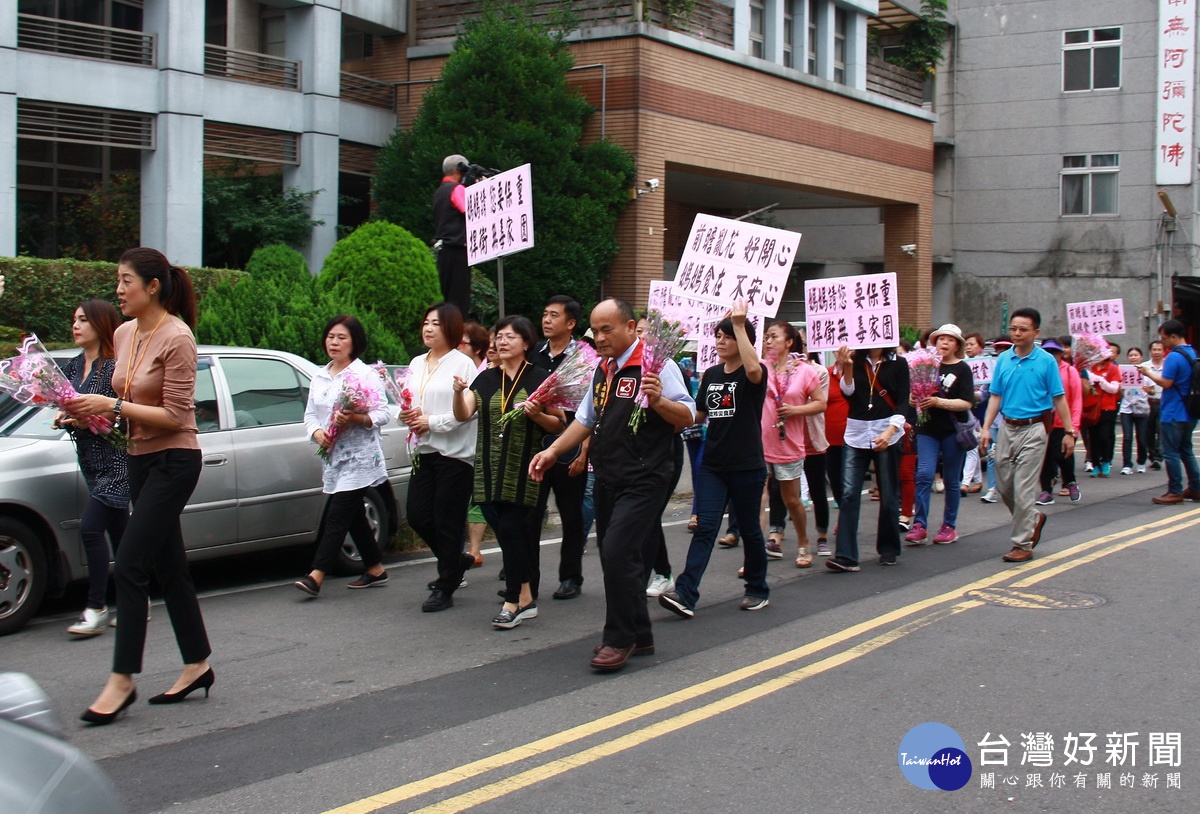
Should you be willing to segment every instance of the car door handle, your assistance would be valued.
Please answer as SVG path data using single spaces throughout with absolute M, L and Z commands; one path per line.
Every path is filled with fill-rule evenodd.
M 223 455 L 213 455 L 211 456 L 206 456 L 203 460 L 203 466 L 222 466 L 228 463 L 228 458 Z

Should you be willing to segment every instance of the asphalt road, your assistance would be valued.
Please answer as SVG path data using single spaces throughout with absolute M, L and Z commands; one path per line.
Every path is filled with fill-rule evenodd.
M 1055 504 L 1033 563 L 1006 565 L 1007 511 L 964 498 L 958 544 L 905 550 L 898 568 L 879 568 L 868 558 L 858 575 L 795 569 L 789 557 L 771 564 L 772 604 L 760 613 L 738 612 L 740 549 L 715 551 L 696 618 L 684 621 L 653 605 L 657 652 L 612 675 L 596 675 L 586 665 L 604 616 L 598 557 L 586 556 L 584 596 L 567 602 L 549 600 L 558 552 L 552 541 L 542 549 L 547 583 L 540 617 L 508 632 L 491 629 L 500 556 L 491 552 L 448 612 L 419 613 L 434 566 L 421 558 L 394 562 L 387 588 L 346 592 L 335 579 L 318 601 L 305 601 L 285 577 L 303 574 L 302 554 L 199 571 L 217 678 L 212 695 L 169 708 L 137 704 L 114 726 L 91 729 L 69 723 L 75 743 L 101 763 L 133 812 L 513 811 L 1080 812 L 1200 811 L 1200 778 L 1195 769 L 1196 603 L 1200 504 L 1155 508 L 1148 500 L 1163 491 L 1161 473 L 1085 481 L 1083 502 Z M 111 636 L 71 642 L 65 613 L 47 616 L 19 634 L 0 640 L 0 668 L 27 671 L 51 694 L 62 719 L 71 723 L 96 694 L 109 668 Z M 953 791 L 919 789 L 902 774 L 896 755 L 906 732 L 926 722 L 941 722 L 960 735 L 972 767 L 965 786 Z M 169 687 L 179 661 L 163 606 L 155 605 L 141 687 L 146 696 Z M 672 558 L 680 567 L 687 547 L 686 505 L 676 504 L 665 515 Z M 1070 746 L 1094 732 L 1091 764 Z M 1005 766 L 983 741 L 1008 740 Z M 867 507 L 863 529 L 873 529 L 874 507 Z

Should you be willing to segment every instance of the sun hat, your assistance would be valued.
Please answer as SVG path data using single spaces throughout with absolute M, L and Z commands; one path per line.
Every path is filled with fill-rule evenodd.
M 932 346 L 939 336 L 944 335 L 948 335 L 956 339 L 960 346 L 964 345 L 965 341 L 960 329 L 956 324 L 948 323 L 943 325 L 935 331 L 930 334 L 928 338 L 928 344 Z

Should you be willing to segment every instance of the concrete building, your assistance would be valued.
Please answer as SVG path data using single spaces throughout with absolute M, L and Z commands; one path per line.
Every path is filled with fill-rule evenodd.
M 1167 121 L 1158 106 L 1172 86 L 1164 78 L 1164 32 L 1179 27 L 1166 47 L 1195 50 L 1195 25 L 1172 26 L 1170 17 L 1195 13 L 1194 2 L 1103 0 L 1035 0 L 1019 3 L 952 0 L 953 34 L 946 67 L 938 76 L 937 189 L 933 325 L 949 319 L 991 337 L 1001 329 L 1003 306 L 1038 306 L 1050 334 L 1066 333 L 1066 303 L 1123 298 L 1128 328 L 1116 341 L 1144 346 L 1171 309 L 1196 324 L 1200 286 L 1196 238 L 1197 195 L 1194 148 L 1183 151 L 1183 175 L 1166 184 L 1156 182 L 1162 134 L 1195 130 L 1195 113 Z M 1164 189 L 1177 211 L 1175 218 L 1166 212 L 1157 191 Z M 1194 91 L 1195 60 L 1189 68 Z M 1160 5 L 1170 12 L 1160 20 Z
M 175 263 L 202 264 L 202 193 L 205 162 L 230 157 L 283 168 L 283 183 L 305 191 L 318 190 L 311 215 L 325 224 L 315 228 L 305 253 L 316 270 L 337 238 L 339 189 L 359 187 L 374 165 L 374 151 L 396 127 L 391 86 L 342 70 L 343 54 L 360 55 L 372 36 L 401 36 L 407 23 L 407 3 L 388 0 L 92 0 L 0 0 L 0 255 L 57 253 L 64 204 L 123 170 L 140 176 L 141 243 L 162 249 Z

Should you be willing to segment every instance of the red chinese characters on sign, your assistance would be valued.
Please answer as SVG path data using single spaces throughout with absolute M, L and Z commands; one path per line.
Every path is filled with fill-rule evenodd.
M 1193 89 L 1195 78 L 1195 58 L 1193 41 L 1196 22 L 1196 0 L 1159 0 L 1159 44 L 1158 81 L 1162 91 L 1157 100 L 1156 149 L 1156 183 L 1162 185 L 1191 184 L 1193 170 L 1194 116 Z

